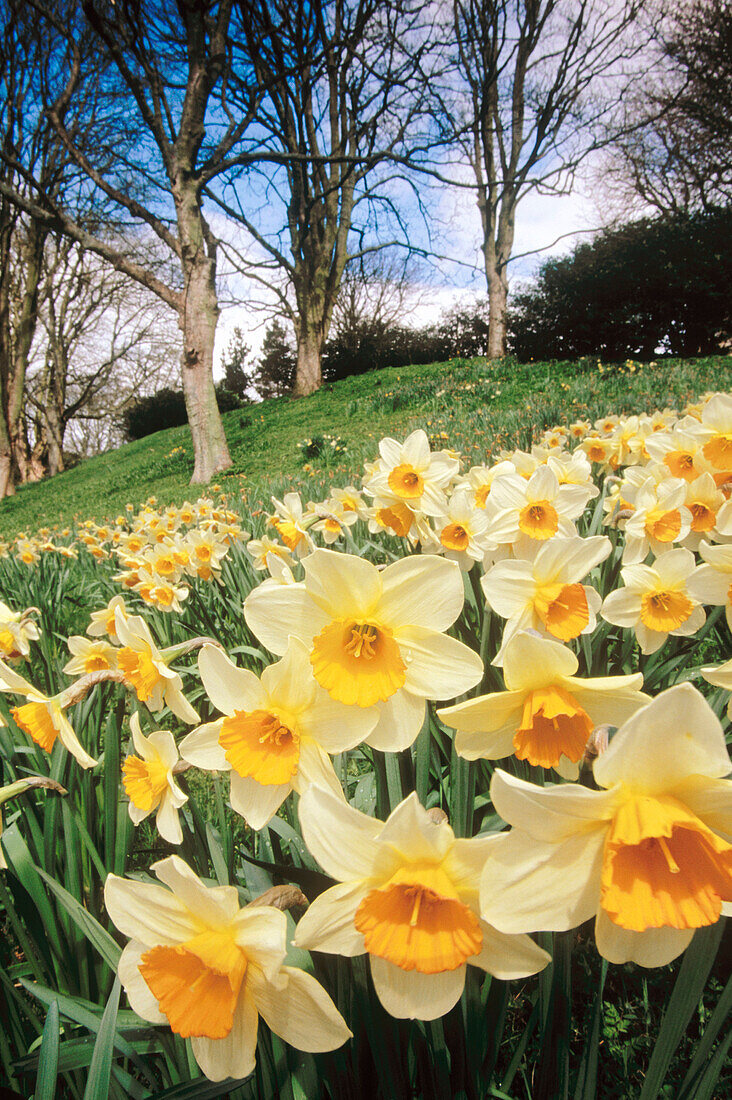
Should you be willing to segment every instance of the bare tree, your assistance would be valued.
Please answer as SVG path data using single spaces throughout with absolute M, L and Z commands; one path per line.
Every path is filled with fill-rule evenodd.
M 489 356 L 505 355 L 508 265 L 513 253 L 518 204 L 531 192 L 568 194 L 579 164 L 607 138 L 607 125 L 627 86 L 631 65 L 643 47 L 637 34 L 628 33 L 636 26 L 638 6 L 634 0 L 454 0 L 453 28 L 459 84 L 447 90 L 448 109 L 462 153 L 472 172 L 482 228 L 481 248 L 489 299 Z
M 416 141 L 422 101 L 414 92 L 429 45 L 419 6 L 412 0 L 329 0 L 314 5 L 307 0 L 239 0 L 240 33 L 263 94 L 256 113 L 254 131 L 260 152 L 260 165 L 232 181 L 216 198 L 222 210 L 244 227 L 259 259 L 228 251 L 239 267 L 278 296 L 280 312 L 292 321 L 297 340 L 296 396 L 312 392 L 322 383 L 321 360 L 346 263 L 392 242 L 382 236 L 386 221 L 404 245 L 409 242 L 389 185 L 396 161 L 406 156 L 407 140 Z M 253 197 L 259 187 L 260 207 L 254 210 Z
M 658 57 L 655 78 L 643 80 L 626 103 L 625 124 L 600 167 L 595 183 L 606 200 L 608 194 L 626 214 L 653 208 L 662 214 L 688 213 L 729 204 L 732 199 L 732 8 L 727 0 L 696 0 L 659 11 L 653 25 L 653 45 Z
M 34 10 L 54 51 L 56 80 L 43 104 L 62 145 L 78 169 L 127 225 L 124 244 L 101 227 L 93 232 L 76 218 L 60 196 L 52 195 L 26 164 L 13 164 L 31 183 L 33 198 L 0 181 L 0 194 L 48 227 L 66 235 L 154 293 L 176 313 L 183 336 L 182 378 L 195 454 L 193 482 L 204 482 L 231 463 L 213 386 L 213 346 L 219 311 L 216 281 L 218 240 L 203 210 L 203 192 L 226 167 L 251 119 L 249 87 L 245 78 L 237 80 L 237 110 L 230 108 L 232 49 L 228 34 L 233 0 L 182 0 L 174 6 L 143 0 L 117 4 L 99 0 L 32 0 Z M 100 92 L 92 101 L 89 89 L 95 86 Z M 168 269 L 161 271 L 160 249 Z
M 105 421 L 107 437 L 131 399 L 143 392 L 150 392 L 170 380 L 174 353 L 173 331 L 162 302 L 66 237 L 46 248 L 45 273 L 40 296 L 39 314 L 42 326 L 28 373 L 26 399 L 26 419 L 32 423 L 33 459 L 51 476 L 64 468 L 64 440 L 69 424 L 84 420 Z

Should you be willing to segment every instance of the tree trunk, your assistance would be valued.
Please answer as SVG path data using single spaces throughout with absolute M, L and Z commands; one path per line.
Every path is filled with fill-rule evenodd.
M 45 420 L 44 431 L 47 453 L 48 475 L 52 476 L 64 470 L 63 447 L 64 423 L 58 412 L 58 409 L 49 404 L 45 411 Z
M 321 364 L 324 341 L 320 332 L 316 328 L 301 323 L 298 333 L 296 378 L 293 392 L 294 396 L 305 396 L 316 391 L 322 385 L 322 373 Z
M 214 282 L 214 264 L 204 255 L 198 259 L 189 272 L 185 296 L 186 302 L 183 320 L 184 348 L 182 364 L 183 388 L 194 451 L 194 469 L 190 484 L 206 484 L 216 474 L 232 465 L 225 434 L 217 403 L 213 379 L 213 357 L 215 333 L 219 312 Z
M 217 403 L 213 379 L 213 358 L 215 334 L 219 313 L 216 285 L 216 243 L 203 218 L 197 184 L 187 170 L 179 169 L 173 188 L 176 205 L 182 264 L 185 282 L 180 324 L 183 332 L 182 382 L 194 452 L 194 469 L 190 484 L 206 484 L 216 474 L 232 465 L 225 434 Z
M 493 271 L 488 274 L 489 314 L 488 355 L 491 359 L 504 357 L 506 353 L 507 319 L 507 296 L 508 286 L 504 268 L 503 272 Z

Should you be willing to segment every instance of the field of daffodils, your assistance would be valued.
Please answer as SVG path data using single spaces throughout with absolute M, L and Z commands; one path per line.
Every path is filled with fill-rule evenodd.
M 0 1075 L 18 1096 L 92 1098 L 442 1098 L 674 1097 L 701 1100 L 725 1095 L 732 987 L 725 964 L 724 916 L 732 911 L 732 785 L 726 739 L 732 676 L 732 395 L 714 392 L 683 409 L 557 426 L 531 447 L 468 469 L 418 429 L 403 440 L 383 438 L 359 485 L 332 485 L 326 500 L 306 503 L 292 491 L 259 516 L 213 498 L 166 509 L 153 500 L 102 527 L 88 519 L 65 533 L 38 532 L 1 548 L 0 602 L 0 867 Z

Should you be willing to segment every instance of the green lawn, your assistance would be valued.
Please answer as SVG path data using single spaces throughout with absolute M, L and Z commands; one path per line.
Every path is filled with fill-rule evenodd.
M 595 418 L 610 412 L 631 413 L 684 404 L 707 390 L 729 389 L 732 378 L 732 356 L 689 360 L 661 360 L 648 364 L 598 365 L 596 361 L 517 364 L 510 361 L 492 362 L 479 358 L 384 370 L 339 381 L 304 399 L 277 398 L 223 416 L 234 466 L 216 481 L 235 507 L 243 490 L 249 505 L 294 486 L 313 499 L 323 495 L 329 483 L 344 484 L 359 475 L 364 460 L 375 456 L 377 441 L 384 435 L 404 436 L 412 427 L 423 426 L 441 447 L 451 446 L 476 463 L 504 445 L 527 447 L 539 431 L 556 423 Z M 162 505 L 200 496 L 200 487 L 188 486 L 193 464 L 190 434 L 186 427 L 165 431 L 91 459 L 54 478 L 21 487 L 15 497 L 0 502 L 0 536 L 4 538 L 69 524 L 76 519 L 107 520 L 117 515 L 128 501 L 137 505 L 154 494 Z M 298 442 L 324 432 L 344 439 L 347 451 L 329 463 L 313 461 L 314 470 L 305 472 Z

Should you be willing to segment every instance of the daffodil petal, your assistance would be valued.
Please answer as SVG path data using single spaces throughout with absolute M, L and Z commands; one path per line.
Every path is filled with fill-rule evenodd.
M 362 881 L 337 884 L 320 894 L 311 904 L 298 923 L 293 940 L 297 947 L 350 957 L 363 954 L 365 950 L 363 936 L 356 928 L 354 922 L 355 913 L 365 894 L 367 888 Z
M 249 986 L 258 1011 L 272 1031 L 287 1043 L 299 1050 L 317 1052 L 333 1050 L 342 1045 L 352 1034 L 327 993 L 313 976 L 300 969 L 284 966 L 279 973 L 284 980 L 278 984 L 262 981 L 256 971 L 252 973 Z
M 695 775 L 690 777 L 674 791 L 675 796 L 711 829 L 732 840 L 732 781 L 728 779 L 714 779 L 699 775 Z
M 481 884 L 480 909 L 482 918 L 503 932 L 529 932 L 539 930 L 565 930 L 579 925 L 596 913 L 600 903 L 600 879 L 606 827 L 598 827 L 594 831 L 576 834 L 560 843 L 544 843 L 516 829 L 503 836 L 486 861 Z
M 503 669 L 506 686 L 510 691 L 526 691 L 551 684 L 561 677 L 573 676 L 578 668 L 578 660 L 574 653 L 567 647 L 558 642 L 543 638 L 525 632 L 521 632 L 513 636 L 504 649 Z
M 475 686 L 483 676 L 483 664 L 479 655 L 461 642 L 444 634 L 415 627 L 400 629 L 395 636 L 407 668 L 404 690 L 430 699 L 442 699 L 455 697 Z
M 481 920 L 480 925 L 483 936 L 483 947 L 479 954 L 468 959 L 468 964 L 477 966 L 501 980 L 507 981 L 532 975 L 544 969 L 551 961 L 551 956 L 541 948 L 527 935 L 501 932 L 486 922 Z
M 459 1001 L 464 987 L 466 969 L 465 964 L 454 970 L 436 974 L 425 974 L 416 970 L 406 971 L 386 960 L 372 955 L 370 959 L 371 974 L 376 992 L 385 1010 L 394 1017 L 404 1019 L 434 1020 L 444 1015 Z
M 649 969 L 668 964 L 685 950 L 694 935 L 694 929 L 677 929 L 669 927 L 654 928 L 641 932 L 627 930 L 613 923 L 602 908 L 596 916 L 595 929 L 596 946 L 599 954 L 610 962 L 616 964 L 632 962 Z
M 205 770 L 222 771 L 230 771 L 230 765 L 226 758 L 225 751 L 219 742 L 219 738 L 224 718 L 202 725 L 185 736 L 180 743 L 179 751 L 182 758 L 195 766 Z
M 393 810 L 379 833 L 378 840 L 380 845 L 389 845 L 397 852 L 404 862 L 439 861 L 445 856 L 455 840 L 453 831 L 446 822 L 436 823 L 421 804 L 414 791 Z
M 234 1011 L 233 1025 L 230 1033 L 223 1039 L 213 1039 L 193 1036 L 190 1041 L 194 1056 L 199 1066 L 207 1078 L 212 1081 L 221 1081 L 228 1078 L 239 1079 L 246 1077 L 254 1071 L 255 1062 L 259 1014 L 253 999 L 246 989 L 246 980 Z
M 413 743 L 420 731 L 424 722 L 426 706 L 425 699 L 400 689 L 386 701 L 377 706 L 378 721 L 365 740 L 371 747 L 380 751 L 398 752 L 408 747 Z
M 379 850 L 376 837 L 383 827 L 382 823 L 354 809 L 332 793 L 312 786 L 302 796 L 299 803 L 299 816 L 304 840 L 308 849 L 327 874 L 340 881 L 350 881 L 356 878 L 367 878 L 372 873 L 373 865 Z
M 118 976 L 127 996 L 131 1009 L 143 1019 L 156 1024 L 164 1024 L 168 1022 L 164 1014 L 160 1012 L 157 1001 L 141 974 L 139 967 L 143 954 L 149 949 L 148 945 L 132 940 L 124 948 L 119 960 L 117 970 Z
M 182 843 L 183 835 L 178 812 L 173 803 L 170 796 L 167 792 L 163 796 L 156 815 L 156 826 L 161 837 L 171 844 L 178 845 Z
M 178 900 L 200 919 L 215 925 L 233 919 L 239 910 L 238 892 L 234 886 L 208 887 L 179 856 L 172 855 L 151 865 L 151 869 L 162 883 L 168 886 Z
M 273 907 L 252 905 L 244 907 L 237 913 L 234 923 L 237 941 L 240 947 L 245 950 L 248 956 L 259 968 L 267 980 L 273 980 L 284 960 L 287 948 L 287 918 L 284 912 Z
M 105 906 L 112 921 L 121 933 L 149 947 L 158 945 L 175 946 L 193 937 L 199 929 L 187 906 L 169 890 L 152 883 L 144 883 L 109 875 L 105 883 L 104 894 Z
M 559 842 L 579 833 L 591 831 L 601 822 L 611 819 L 616 803 L 616 795 L 612 792 L 590 790 L 583 787 L 566 784 L 542 787 L 526 782 L 498 768 L 494 773 L 490 789 L 491 797 L 497 812 L 504 820 L 541 841 Z
M 310 786 L 315 785 L 332 791 L 338 796 L 342 795 L 341 785 L 329 756 L 314 741 L 302 741 L 297 771 L 293 779 L 294 788 L 301 794 Z
M 330 621 L 330 617 L 316 605 L 306 591 L 304 583 L 272 586 L 264 585 L 251 591 L 244 604 L 244 615 L 247 625 L 267 649 L 276 654 L 283 655 L 287 649 L 289 636 L 295 635 L 307 643 Z
M 370 616 L 377 604 L 381 594 L 381 582 L 378 570 L 373 564 L 358 556 L 322 549 L 318 549 L 302 561 L 306 576 L 307 593 L 316 605 L 333 618 Z
M 461 612 L 464 601 L 464 591 L 460 569 L 457 564 L 435 556 L 425 555 L 412 555 L 390 564 L 381 575 L 382 585 L 382 595 L 379 604 L 379 619 L 382 624 L 394 630 L 405 624 L 437 631 L 445 631 L 453 624 Z
M 204 687 L 209 698 L 219 712 L 230 717 L 237 710 L 251 711 L 261 706 L 265 693 L 257 676 L 249 670 L 238 668 L 218 646 L 205 645 L 199 654 L 198 665 Z
M 599 757 L 594 766 L 595 780 L 604 788 L 623 782 L 647 792 L 668 790 L 694 773 L 718 779 L 728 774 L 732 767 L 720 722 L 701 694 L 687 682 L 662 692 L 649 704 L 636 712 L 614 736 L 607 750 Z
M 292 789 L 292 783 L 278 784 L 261 784 L 249 777 L 243 777 L 232 769 L 231 774 L 230 801 L 232 808 L 243 818 L 251 828 L 257 830 L 261 829 L 270 821 Z

